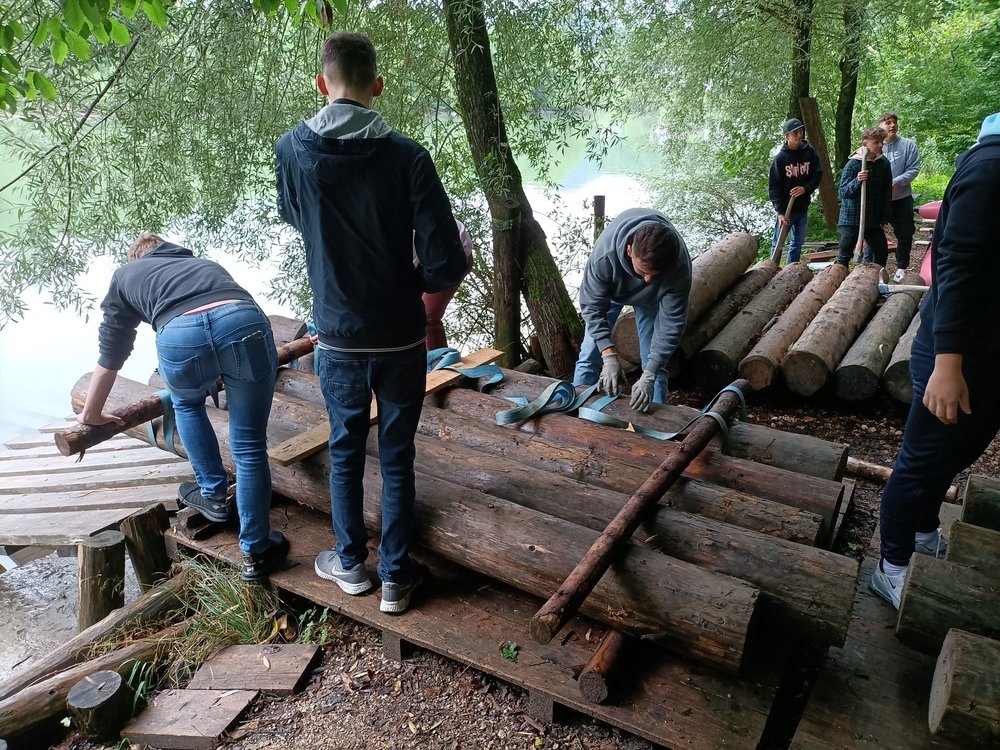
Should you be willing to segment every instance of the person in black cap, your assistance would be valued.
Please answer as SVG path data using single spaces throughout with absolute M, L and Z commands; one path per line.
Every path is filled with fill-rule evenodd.
M 807 229 L 808 209 L 813 191 L 819 186 L 822 170 L 818 154 L 805 138 L 805 127 L 799 119 L 792 118 L 785 121 L 782 128 L 784 143 L 772 161 L 769 173 L 769 198 L 777 214 L 772 241 L 772 254 L 776 245 L 781 228 L 785 223 L 789 225 L 790 242 L 787 257 L 789 263 L 799 261 Z M 791 198 L 795 198 L 790 216 L 786 220 L 785 213 Z

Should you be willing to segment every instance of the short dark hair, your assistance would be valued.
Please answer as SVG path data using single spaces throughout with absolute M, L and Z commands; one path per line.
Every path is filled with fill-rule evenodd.
M 644 265 L 657 272 L 663 272 L 669 270 L 677 259 L 679 250 L 679 242 L 676 233 L 663 224 L 657 223 L 652 223 L 640 227 L 633 235 L 630 241 L 632 257 Z
M 879 142 L 883 142 L 886 136 L 886 132 L 878 127 L 871 127 L 864 130 L 862 134 L 862 140 L 870 140 Z
M 896 113 L 892 112 L 888 112 L 881 115 L 878 120 L 878 124 L 891 120 L 898 123 L 898 117 Z
M 366 35 L 355 32 L 338 32 L 326 40 L 321 57 L 321 67 L 323 75 L 329 80 L 338 80 L 350 88 L 360 88 L 372 83 L 377 78 L 377 61 L 374 46 Z

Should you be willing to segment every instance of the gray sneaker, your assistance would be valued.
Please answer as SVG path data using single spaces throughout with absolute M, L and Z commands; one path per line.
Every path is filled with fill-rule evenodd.
M 380 609 L 383 613 L 397 614 L 405 612 L 409 606 L 412 594 L 425 580 L 425 571 L 422 565 L 413 562 L 410 583 L 402 584 L 390 582 L 383 582 Z
M 877 568 L 870 578 L 869 587 L 875 594 L 889 602 L 898 610 L 900 606 L 901 595 L 906 579 L 908 568 L 899 574 L 893 575 L 886 573 L 883 569 L 882 561 L 880 560 Z
M 344 568 L 338 554 L 333 550 L 324 550 L 315 558 L 314 569 L 318 577 L 334 582 L 346 593 L 352 595 L 359 595 L 371 589 L 372 583 L 363 563 L 359 563 L 349 569 Z
M 917 541 L 915 545 L 915 552 L 941 559 L 945 558 L 947 554 L 949 546 L 948 538 L 944 537 L 940 528 L 936 530 L 934 538 L 927 542 L 921 542 Z

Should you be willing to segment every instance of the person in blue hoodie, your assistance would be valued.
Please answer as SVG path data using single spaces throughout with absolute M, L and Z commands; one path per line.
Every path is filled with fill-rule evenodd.
M 948 544 L 940 529 L 939 510 L 948 488 L 957 474 L 967 468 L 985 451 L 1000 430 L 1000 392 L 993 381 L 1000 364 L 1000 340 L 995 325 L 1000 316 L 1000 299 L 990 274 L 984 273 L 1000 250 L 1000 112 L 985 118 L 976 145 L 958 157 L 955 171 L 947 186 L 936 224 L 931 252 L 933 282 L 922 305 L 920 326 L 913 343 L 911 363 L 913 397 L 900 451 L 882 496 L 880 514 L 881 560 L 869 583 L 871 589 L 898 609 L 911 557 L 914 552 L 944 557 Z
M 774 158 L 769 171 L 768 186 L 769 198 L 777 214 L 772 239 L 772 254 L 775 248 L 782 225 L 789 224 L 789 244 L 787 256 L 787 263 L 799 262 L 807 228 L 809 207 L 812 193 L 818 188 L 822 173 L 822 167 L 818 154 L 805 138 L 804 124 L 794 117 L 784 123 L 782 128 L 784 143 Z M 787 221 L 784 216 L 789 203 L 793 199 L 791 215 Z
M 368 554 L 363 508 L 363 482 L 372 393 L 377 404 L 379 457 L 382 478 L 381 535 L 377 572 L 382 582 L 382 612 L 403 613 L 425 572 L 409 558 L 415 508 L 414 439 L 424 397 L 426 370 L 424 292 L 438 292 L 458 286 L 468 267 L 449 200 L 426 148 L 396 133 L 371 106 L 384 89 L 372 43 L 363 33 L 339 32 L 325 42 L 316 84 L 328 103 L 314 117 L 296 126 L 276 144 L 276 172 L 279 213 L 302 234 L 313 301 L 313 321 L 317 331 L 317 366 L 330 423 L 330 495 L 336 548 L 322 552 L 315 560 L 315 573 L 353 596 L 373 588 L 364 564 Z
M 610 333 L 625 304 L 634 307 L 643 373 L 632 387 L 630 403 L 633 409 L 646 412 L 651 402 L 665 403 L 668 395 L 667 363 L 680 342 L 685 326 L 692 278 L 690 254 L 682 238 L 665 215 L 652 209 L 634 208 L 625 211 L 614 219 L 599 237 L 585 267 L 580 289 L 580 305 L 586 330 L 575 369 L 573 384 L 578 387 L 599 384 L 602 391 L 610 395 L 619 395 L 627 383 Z

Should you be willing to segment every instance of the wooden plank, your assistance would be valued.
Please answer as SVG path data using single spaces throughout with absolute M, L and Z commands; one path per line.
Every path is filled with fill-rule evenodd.
M 37 513 L 14 515 L 0 515 L 0 544 L 54 546 L 78 544 L 85 539 L 100 531 L 116 527 L 123 519 L 132 513 L 135 509 L 114 509 L 85 512 Z
M 82 471 L 49 475 L 30 474 L 4 478 L 0 486 L 0 495 L 6 495 L 42 492 L 61 492 L 160 484 L 177 484 L 194 478 L 193 471 L 187 462 L 148 466 L 124 467 L 119 469 Z
M 75 415 L 70 415 L 58 421 L 37 428 L 40 432 L 47 433 L 54 433 L 62 430 L 76 423 Z
M 53 457 L 62 455 L 54 443 L 51 435 L 44 435 L 42 440 L 32 445 L 22 445 L 15 449 L 7 451 L 0 451 L 0 462 L 28 458 Z M 153 449 L 154 447 L 143 441 L 130 437 L 126 434 L 122 434 L 103 443 L 88 449 L 86 455 L 142 448 Z
M 53 433 L 32 433 L 32 434 L 20 437 L 14 438 L 4 443 L 4 447 L 14 451 L 31 449 L 42 446 L 55 446 Z M 118 441 L 133 441 L 140 444 L 143 442 L 130 437 L 127 434 L 121 433 L 110 438 L 105 442 Z M 62 427 L 68 426 L 67 422 Z
M 122 729 L 122 736 L 128 738 L 133 745 L 143 744 L 165 749 L 196 750 L 211 750 L 219 744 L 222 734 L 240 718 L 257 695 L 257 691 L 169 690 L 154 696 L 145 710 Z
M 85 511 L 121 509 L 140 509 L 154 503 L 162 503 L 167 511 L 177 510 L 177 487 L 173 484 L 163 484 L 109 489 L 94 489 L 69 492 L 26 493 L 11 495 L 0 495 L 0 515 L 32 513 L 54 513 L 66 510 Z
M 236 645 L 224 649 L 214 656 L 202 666 L 188 684 L 188 689 L 237 690 L 257 690 L 280 695 L 286 695 L 298 692 L 306 683 L 309 673 L 319 662 L 322 650 L 317 645 L 275 644 L 262 645 Z
M 300 595 L 339 613 L 517 685 L 550 696 L 554 701 L 667 747 L 717 747 L 754 749 L 760 737 L 788 654 L 758 650 L 748 656 L 739 679 L 690 665 L 648 641 L 640 641 L 635 651 L 640 655 L 628 673 L 634 676 L 622 699 L 612 705 L 594 705 L 581 696 L 574 675 L 591 658 L 605 627 L 583 617 L 567 625 L 566 636 L 547 645 L 534 644 L 527 636 L 528 620 L 541 601 L 492 580 L 446 564 L 426 554 L 419 557 L 431 568 L 432 584 L 424 587 L 414 596 L 414 606 L 403 618 L 379 613 L 379 596 L 350 597 L 314 575 L 313 563 L 316 553 L 331 546 L 328 517 L 297 505 L 285 505 L 272 510 L 272 528 L 282 530 L 292 543 L 288 565 L 268 577 L 276 587 Z M 241 559 L 236 534 L 226 529 L 210 539 L 194 541 L 176 537 L 178 544 L 235 564 Z M 516 663 L 504 659 L 496 645 L 512 639 L 521 645 Z
M 324 422 L 268 450 L 268 454 L 271 461 L 280 466 L 289 466 L 317 453 L 327 446 L 329 441 L 329 424 Z M 431 394 L 460 382 L 465 376 L 451 370 L 441 369 L 427 373 L 425 393 Z M 504 355 L 499 350 L 486 348 L 466 356 L 453 366 L 465 368 L 477 367 L 495 362 Z M 373 399 L 371 406 L 370 419 L 372 423 L 377 422 L 377 405 Z
M 132 466 L 145 466 L 186 462 L 184 458 L 148 445 L 140 448 L 111 452 L 98 453 L 91 455 L 89 451 L 81 460 L 60 455 L 49 457 L 25 457 L 0 462 L 0 477 L 4 478 L 16 475 L 36 472 L 50 474 L 63 474 L 88 470 L 92 471 L 113 469 Z

